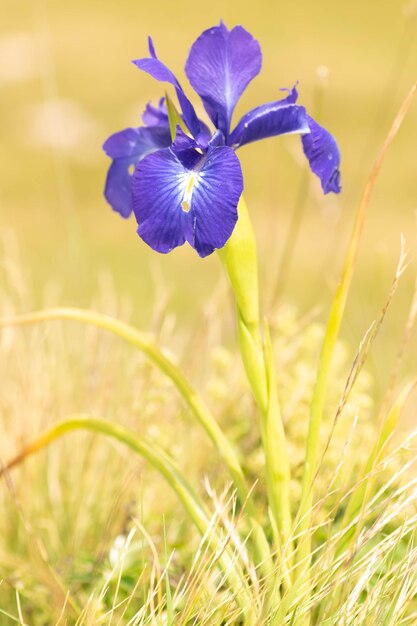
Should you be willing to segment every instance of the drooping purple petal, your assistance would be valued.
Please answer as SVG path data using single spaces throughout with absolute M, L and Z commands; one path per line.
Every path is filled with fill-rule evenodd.
M 169 128 L 163 128 L 155 126 L 147 128 L 129 128 L 114 134 L 105 142 L 103 149 L 113 160 L 108 171 L 104 192 L 106 199 L 113 209 L 123 217 L 128 218 L 132 211 L 132 202 L 131 185 L 132 171 L 140 159 L 152 152 L 169 146 L 171 142 Z
M 340 153 L 336 142 L 334 138 L 329 132 L 308 116 L 308 122 L 311 133 L 303 135 L 302 142 L 304 152 L 309 162 L 310 168 L 320 179 L 323 192 L 326 194 L 330 192 L 339 193 L 341 190 L 339 165 L 340 167 Z
M 168 148 L 149 155 L 138 164 L 133 177 L 132 186 L 133 208 L 138 224 L 138 234 L 148 245 L 158 252 L 165 253 L 183 244 L 192 230 L 191 215 L 182 209 L 184 190 L 179 181 L 181 176 L 184 176 L 184 168 L 172 150 Z
M 138 233 L 145 242 L 155 250 L 166 253 L 187 241 L 195 248 L 200 256 L 207 256 L 216 248 L 222 247 L 230 236 L 237 220 L 237 206 L 243 187 L 243 180 L 239 162 L 232 149 L 225 147 L 208 148 L 207 155 L 202 155 L 194 149 L 177 153 L 172 149 L 164 149 L 147 156 L 138 164 L 133 179 L 133 205 L 138 224 Z
M 188 128 L 195 138 L 199 134 L 201 129 L 199 120 L 191 103 L 185 94 L 179 82 L 169 68 L 157 58 L 152 40 L 150 38 L 150 49 L 151 57 L 134 60 L 133 63 L 140 69 L 144 71 L 160 82 L 166 82 L 174 86 L 176 91 L 177 96 L 182 112 L 184 120 Z
M 278 101 L 259 106 L 252 110 L 242 117 L 238 124 L 229 137 L 228 144 L 236 148 L 248 143 L 270 137 L 279 135 L 295 133 L 309 133 L 309 128 L 306 111 L 302 106 L 291 104 L 283 104 L 283 101 Z
M 107 201 L 111 206 L 113 210 L 119 213 L 122 217 L 127 219 L 131 214 L 132 210 L 131 175 L 128 169 L 134 165 L 131 158 L 120 158 L 114 160 L 109 168 L 106 180 L 104 194 Z
M 192 86 L 202 99 L 207 112 L 216 127 L 223 131 L 226 137 L 229 132 L 232 113 L 239 98 L 250 82 L 261 70 L 262 56 L 259 44 L 242 26 L 236 26 L 230 32 L 222 22 L 220 25 L 204 31 L 192 46 L 185 67 L 187 76 Z
M 238 219 L 237 206 L 243 190 L 243 177 L 239 160 L 231 148 L 223 146 L 209 148 L 206 162 L 196 183 L 191 202 L 194 224 L 192 245 L 201 257 L 209 255 L 216 249 L 223 247 L 231 235 Z

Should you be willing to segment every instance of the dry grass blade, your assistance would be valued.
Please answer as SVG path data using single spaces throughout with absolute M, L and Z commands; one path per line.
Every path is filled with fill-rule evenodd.
M 323 353 L 321 361 L 326 361 L 323 368 L 326 379 L 330 363 L 330 357 L 333 351 L 334 345 L 338 332 L 355 264 L 367 209 L 376 180 L 388 149 L 399 129 L 411 104 L 417 89 L 417 82 L 411 89 L 400 109 L 385 140 L 373 166 L 359 205 L 344 268 L 340 285 L 336 293 L 330 316 L 332 319 L 332 313 L 337 311 L 338 317 L 337 322 L 330 329 L 323 345 Z M 321 413 L 323 398 L 320 398 L 319 409 Z M 320 372 L 317 385 L 320 383 Z
M 395 362 L 392 371 L 390 379 L 381 409 L 381 415 L 384 415 L 389 404 L 398 378 L 402 362 L 414 328 L 417 316 L 417 273 L 416 275 L 414 290 L 409 310 L 409 311 L 402 338 Z
M 411 89 L 404 101 L 393 123 L 373 166 L 358 208 L 340 283 L 337 289 L 332 303 L 321 352 L 317 373 L 317 379 L 311 404 L 304 470 L 302 480 L 302 495 L 297 517 L 298 524 L 302 537 L 297 547 L 296 554 L 296 561 L 300 564 L 297 570 L 297 577 L 300 581 L 295 583 L 295 595 L 298 595 L 298 585 L 303 586 L 304 579 L 309 576 L 309 556 L 311 552 L 311 535 L 310 528 L 313 497 L 313 485 L 316 469 L 321 424 L 330 369 L 337 338 L 342 320 L 358 253 L 361 236 L 370 199 L 373 190 L 387 151 L 401 125 L 414 97 L 417 87 L 417 82 Z
M 405 242 L 403 237 L 401 237 L 401 251 L 395 274 L 386 300 L 382 308 L 378 319 L 372 322 L 361 342 L 348 375 L 346 383 L 334 417 L 333 423 L 316 472 L 315 479 L 316 480 L 322 466 L 329 447 L 338 421 L 347 403 L 353 387 L 365 363 L 371 348 L 385 319 L 388 310 L 393 300 L 398 287 L 399 281 L 407 266 L 407 259 L 405 249 Z

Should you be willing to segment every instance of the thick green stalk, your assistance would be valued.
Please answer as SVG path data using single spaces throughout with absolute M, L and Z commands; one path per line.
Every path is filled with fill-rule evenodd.
M 169 456 L 155 444 L 148 442 L 141 436 L 119 425 L 85 415 L 74 415 L 53 425 L 30 443 L 11 461 L 5 466 L 7 471 L 21 462 L 28 456 L 44 448 L 55 440 L 69 432 L 76 430 L 88 430 L 108 436 L 124 444 L 141 456 L 148 462 L 162 475 L 178 497 L 200 534 L 206 538 L 212 550 L 217 553 L 223 541 L 215 529 L 211 527 L 210 516 L 204 504 Z M 237 601 L 245 614 L 254 616 L 253 607 L 253 598 L 248 587 L 247 580 L 230 547 L 226 544 L 219 557 L 219 564 L 231 586 Z
M 269 329 L 265 323 L 265 349 L 264 349 L 269 401 L 268 410 L 262 425 L 265 430 L 263 439 L 271 449 L 266 458 L 267 466 L 267 480 L 271 482 L 270 491 L 275 494 L 271 504 L 274 514 L 274 519 L 282 518 L 280 529 L 281 538 L 283 542 L 289 542 L 292 530 L 291 523 L 291 516 L 289 508 L 290 498 L 290 468 L 284 428 L 279 409 L 272 348 Z
M 285 436 L 276 389 L 275 374 L 271 348 L 268 340 L 264 350 L 260 328 L 257 254 L 255 236 L 243 197 L 238 206 L 239 219 L 232 236 L 219 254 L 228 275 L 234 294 L 237 306 L 237 324 L 240 348 L 244 366 L 256 402 L 260 413 L 262 441 L 265 457 L 267 486 L 269 503 L 275 526 L 278 532 L 277 547 L 281 551 L 283 546 L 288 545 L 291 529 L 291 517 L 289 491 L 290 473 Z

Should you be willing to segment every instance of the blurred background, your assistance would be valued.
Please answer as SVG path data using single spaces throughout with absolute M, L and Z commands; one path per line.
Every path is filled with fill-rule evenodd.
M 3 233 L 13 233 L 18 245 L 24 274 L 34 284 L 36 306 L 42 303 L 47 285 L 55 284 L 53 303 L 88 306 L 103 274 L 111 277 L 117 294 L 132 299 L 134 320 L 147 330 L 163 284 L 168 292 L 168 309 L 176 314 L 179 332 L 196 324 L 202 307 L 222 276 L 216 255 L 202 261 L 188 246 L 165 256 L 155 254 L 136 236 L 134 218 L 126 223 L 106 205 L 102 192 L 109 161 L 100 148 L 107 135 L 128 126 L 138 125 L 146 102 L 160 98 L 163 87 L 134 67 L 130 60 L 147 55 L 147 34 L 153 35 L 159 56 L 177 74 L 202 116 L 202 107 L 186 82 L 183 69 L 189 47 L 200 33 L 223 18 L 228 27 L 240 23 L 258 39 L 263 51 L 263 69 L 239 102 L 235 120 L 249 108 L 279 97 L 278 89 L 299 82 L 300 102 L 335 135 L 341 149 L 343 194 L 323 197 L 317 179 L 307 171 L 298 136 L 282 137 L 247 146 L 240 151 L 245 177 L 245 194 L 258 236 L 264 311 L 268 314 L 279 301 L 293 302 L 302 314 L 319 305 L 323 321 L 340 270 L 356 207 L 374 159 L 400 105 L 417 76 L 417 4 L 415 0 L 354 0 L 350 2 L 274 0 L 251 2 L 245 0 L 160 2 L 93 0 L 58 2 L 51 0 L 2 0 L 0 35 L 0 108 L 1 130 L 0 169 L 0 227 Z M 356 345 L 385 302 L 400 250 L 400 233 L 405 234 L 411 265 L 401 283 L 395 312 L 387 316 L 383 348 L 376 346 L 371 363 L 377 377 L 384 377 L 384 365 L 397 344 L 411 297 L 415 270 L 417 189 L 417 108 L 415 103 L 386 159 L 372 199 L 343 333 Z

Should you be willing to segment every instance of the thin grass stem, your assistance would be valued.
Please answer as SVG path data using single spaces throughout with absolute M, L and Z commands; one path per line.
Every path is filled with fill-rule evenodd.
M 310 559 L 312 538 L 310 529 L 313 498 L 313 481 L 315 473 L 318 452 L 320 431 L 329 374 L 335 346 L 342 320 L 356 262 L 361 235 L 372 192 L 387 151 L 399 129 L 415 95 L 417 85 L 414 85 L 403 102 L 373 166 L 358 207 L 340 282 L 335 293 L 327 323 L 318 366 L 317 377 L 310 409 L 309 426 L 307 438 L 305 462 L 302 480 L 302 492 L 297 519 L 297 530 L 300 535 L 300 539 L 296 550 L 296 576 L 302 581 L 309 576 Z M 305 620 L 299 623 L 310 623 Z

